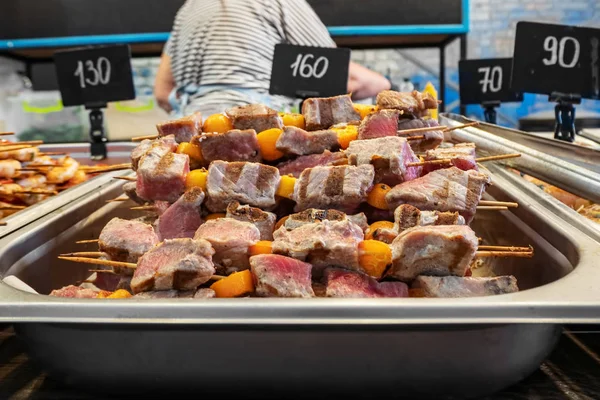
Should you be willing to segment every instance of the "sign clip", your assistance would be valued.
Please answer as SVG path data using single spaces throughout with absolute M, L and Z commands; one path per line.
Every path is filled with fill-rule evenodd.
M 103 109 L 106 105 L 100 106 L 95 105 L 94 107 L 85 107 L 90 110 L 89 115 L 90 127 L 90 144 L 91 160 L 104 160 L 107 156 L 107 149 L 106 144 L 108 140 L 105 135 L 104 126 L 104 116 Z
M 496 107 L 500 107 L 501 103 L 500 101 L 485 101 L 481 103 L 484 110 L 484 117 L 486 122 L 492 124 L 496 124 L 497 122 L 497 116 Z
M 576 134 L 575 124 L 576 112 L 574 104 L 581 104 L 581 95 L 569 94 L 556 92 L 552 92 L 549 97 L 549 101 L 557 103 L 555 107 L 555 127 L 554 138 L 560 140 L 571 142 L 574 142 Z

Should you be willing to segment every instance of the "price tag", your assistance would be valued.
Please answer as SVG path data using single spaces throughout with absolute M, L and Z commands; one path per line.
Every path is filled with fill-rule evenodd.
M 523 95 L 510 89 L 510 80 L 512 68 L 512 59 L 508 58 L 493 59 L 463 60 L 459 62 L 459 66 L 460 98 L 461 104 L 481 104 L 487 102 L 519 102 L 523 100 Z
M 279 44 L 275 47 L 269 93 L 301 98 L 312 97 L 325 97 L 346 94 L 347 90 L 348 74 L 350 58 L 350 49 L 311 47 Z
M 131 53 L 128 45 L 118 45 L 79 49 L 57 52 L 54 57 L 58 81 L 64 106 L 86 105 L 91 106 L 103 105 L 109 102 L 130 100 L 135 98 L 135 93 L 132 74 L 131 59 Z
M 550 94 L 554 92 L 576 95 L 586 98 L 598 99 L 600 95 L 600 30 L 596 29 L 529 22 L 518 22 L 516 30 L 513 70 L 511 86 L 514 90 L 543 94 Z

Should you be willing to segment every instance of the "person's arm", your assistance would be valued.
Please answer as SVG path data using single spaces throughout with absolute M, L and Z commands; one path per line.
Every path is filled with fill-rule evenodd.
M 383 75 L 350 61 L 348 83 L 348 92 L 352 94 L 352 98 L 358 100 L 376 96 L 380 91 L 391 89 L 391 83 Z
M 170 94 L 175 87 L 175 83 L 171 68 L 171 57 L 165 53 L 162 56 L 157 73 L 154 88 L 154 95 L 160 107 L 169 113 L 172 109 L 172 108 L 168 100 Z

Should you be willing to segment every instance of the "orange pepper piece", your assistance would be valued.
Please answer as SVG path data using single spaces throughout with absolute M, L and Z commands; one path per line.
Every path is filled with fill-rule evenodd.
M 284 156 L 284 153 L 276 149 L 276 144 L 279 138 L 283 131 L 277 128 L 273 128 L 261 132 L 257 134 L 257 138 L 259 145 L 261 155 L 264 160 L 269 161 L 274 161 Z
M 359 264 L 365 273 L 377 279 L 381 278 L 387 267 L 392 261 L 392 252 L 390 247 L 386 243 L 375 240 L 365 240 L 358 244 L 359 256 Z
M 203 132 L 214 133 L 225 133 L 233 129 L 233 125 L 231 121 L 227 115 L 223 114 L 213 114 L 208 117 L 205 121 L 203 125 Z
M 252 256 L 262 254 L 271 254 L 272 252 L 272 242 L 270 241 L 260 241 L 255 244 L 249 247 L 248 251 L 250 256 Z
M 305 120 L 303 115 L 302 114 L 294 113 L 280 113 L 281 118 L 282 116 L 283 125 L 286 126 L 294 126 L 303 129 L 305 129 Z
M 376 236 L 376 231 L 379 229 L 393 229 L 394 227 L 394 223 L 389 221 L 378 221 L 370 225 L 366 232 L 365 239 L 374 240 L 376 240 L 374 236 Z
M 239 297 L 254 292 L 254 283 L 253 276 L 250 270 L 246 270 L 234 273 L 222 279 L 217 281 L 209 287 L 216 292 L 216 297 L 221 298 L 230 298 Z
M 389 209 L 388 208 L 387 202 L 385 198 L 387 193 L 391 190 L 390 186 L 383 184 L 376 184 L 369 194 L 368 193 L 367 203 L 372 206 L 379 209 L 385 210 Z

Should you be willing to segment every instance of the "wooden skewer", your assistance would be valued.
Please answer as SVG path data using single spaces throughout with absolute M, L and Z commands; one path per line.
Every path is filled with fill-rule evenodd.
M 14 132 L 2 132 L 1 134 L 0 132 L 0 136 L 5 136 L 14 135 Z
M 120 275 L 115 272 L 111 270 L 102 270 L 92 269 L 88 271 L 90 272 L 97 273 L 105 273 L 113 275 Z M 88 282 L 91 283 L 93 282 Z
M 490 211 L 495 210 L 495 211 L 504 210 L 508 210 L 508 207 L 504 206 L 477 206 L 476 210 L 486 210 Z
M 478 250 L 504 251 L 519 252 L 533 252 L 533 248 L 531 246 L 529 247 L 525 247 L 503 246 L 483 245 L 479 245 Z
M 152 205 L 146 205 L 144 206 L 140 206 L 132 207 L 129 209 L 133 210 L 148 211 L 154 211 L 156 210 L 154 206 Z
M 446 128 L 443 126 L 438 126 L 427 127 L 408 129 L 402 130 L 398 130 L 397 133 L 401 135 L 413 133 L 417 133 L 433 131 L 442 131 Z
M 509 202 L 493 201 L 481 200 L 479 203 L 480 206 L 503 206 L 511 208 L 516 208 L 518 207 L 518 203 L 514 202 Z
M 74 252 L 76 253 L 72 253 L 62 254 L 59 256 L 63 257 L 101 257 L 106 255 L 105 253 L 101 252 Z
M 54 190 L 34 189 L 25 189 L 23 190 L 19 190 L 14 192 L 15 194 L 19 194 L 23 193 L 24 194 L 38 194 L 53 195 L 57 195 L 59 191 Z M 1 194 L 1 189 L 0 192 Z
M 92 264 L 101 265 L 105 265 L 115 267 L 120 267 L 133 269 L 137 268 L 137 264 L 133 263 L 121 262 L 108 260 L 104 260 L 92 258 L 78 257 L 68 257 L 58 256 L 58 259 L 71 261 L 76 262 Z
M 121 202 L 129 200 L 129 198 L 127 197 L 120 197 L 113 199 L 105 201 L 108 203 L 115 202 Z
M 137 179 L 136 177 L 126 176 L 116 176 L 118 177 L 113 177 L 113 179 L 117 179 L 121 180 L 130 181 L 134 182 L 138 180 Z
M 0 210 L 21 210 L 26 208 L 26 206 L 22 206 L 8 205 L 2 205 L 4 206 L 0 206 Z
M 519 153 L 510 153 L 512 154 L 495 155 L 493 156 L 483 157 L 475 159 L 476 162 L 481 162 L 499 160 L 514 158 L 518 158 L 522 155 Z
M 30 145 L 10 145 L 12 146 L 8 146 L 0 147 L 0 152 L 10 152 L 25 149 L 31 148 L 34 146 Z
M 475 161 L 477 162 L 481 162 L 499 160 L 519 157 L 522 155 L 519 153 L 510 153 L 512 154 L 507 154 L 491 156 L 487 157 L 476 158 Z M 452 157 L 447 159 L 431 160 L 411 163 L 407 164 L 408 167 L 412 167 L 428 165 L 444 164 L 448 164 L 452 163 Z
M 0 146 L 22 145 L 37 145 L 45 143 L 41 140 L 32 140 L 34 141 L 30 141 L 10 142 L 0 142 Z
M 7 222 L 3 221 L 0 221 L 0 226 L 7 226 Z
M 220 280 L 226 278 L 225 276 L 215 275 L 214 275 L 209 279 L 214 280 Z
M 151 140 L 156 139 L 160 136 L 158 135 L 147 135 L 145 136 L 133 137 L 131 140 L 135 142 L 136 141 L 142 141 L 147 139 Z
M 475 122 L 468 123 L 466 124 L 460 125 L 450 128 L 449 127 L 444 130 L 444 133 L 456 130 L 479 125 L 479 122 L 475 121 Z
M 85 172 L 89 174 L 98 173 L 102 173 L 115 171 L 131 169 L 132 167 L 130 163 L 126 163 L 128 164 L 120 164 L 112 166 L 104 167 L 99 167 L 96 169 L 84 170 Z
M 476 257 L 515 257 L 532 258 L 534 254 L 532 251 L 526 252 L 501 251 L 476 251 Z
M 425 139 L 425 136 L 421 135 L 419 136 L 409 136 L 405 138 L 408 141 L 422 140 Z
M 43 152 L 38 154 L 40 155 L 38 156 L 61 156 L 68 155 L 68 153 L 64 152 Z
M 89 240 L 81 240 L 76 242 L 76 244 L 83 244 L 94 243 L 98 243 L 99 241 L 99 239 L 91 239 Z

